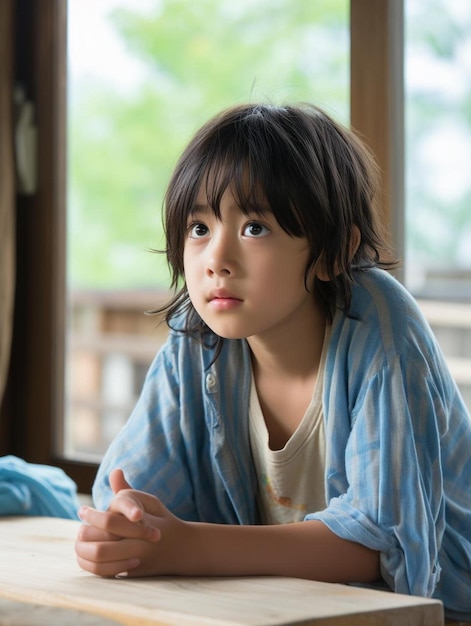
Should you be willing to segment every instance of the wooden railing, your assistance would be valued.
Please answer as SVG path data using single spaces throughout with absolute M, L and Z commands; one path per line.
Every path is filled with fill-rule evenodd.
M 164 293 L 112 291 L 77 291 L 72 293 L 70 301 L 71 325 L 68 343 L 65 442 L 65 453 L 67 457 L 94 458 L 101 455 L 127 419 L 137 399 L 150 363 L 167 336 L 167 326 L 161 323 L 161 317 L 145 313 L 163 303 L 169 294 Z
M 418 300 L 419 305 L 437 338 L 446 358 L 447 362 L 467 404 L 471 408 L 471 302 L 445 302 L 433 300 Z
M 147 292 L 74 292 L 71 301 L 72 325 L 69 344 L 66 435 L 66 456 L 95 459 L 100 456 L 127 419 L 139 395 L 148 367 L 167 335 L 166 324 L 159 325 L 158 317 L 146 315 L 145 311 L 165 301 L 166 294 L 155 294 Z M 450 303 L 420 299 L 419 305 L 437 337 L 464 398 L 471 409 L 471 303 Z

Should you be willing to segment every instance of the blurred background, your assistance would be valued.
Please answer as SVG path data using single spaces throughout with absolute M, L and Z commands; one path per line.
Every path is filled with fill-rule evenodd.
M 126 420 L 136 401 L 149 364 L 166 336 L 156 317 L 144 313 L 167 298 L 169 278 L 164 256 L 154 251 L 163 247 L 161 211 L 166 185 L 179 154 L 195 130 L 216 111 L 239 102 L 266 100 L 277 102 L 308 100 L 319 104 L 340 121 L 349 125 L 350 98 L 349 0 L 197 0 L 68 0 L 67 203 L 67 273 L 66 411 L 63 446 L 66 457 L 97 461 Z M 471 3 L 467 0 L 405 0 L 405 203 L 403 261 L 405 286 L 415 295 L 435 331 L 466 401 L 471 404 Z
M 60 466 L 76 481 L 81 492 L 89 492 L 102 454 L 130 414 L 140 392 L 147 369 L 166 336 L 166 329 L 150 311 L 168 298 L 169 276 L 164 256 L 156 252 L 164 246 L 161 213 L 166 184 L 182 149 L 203 122 L 225 107 L 242 102 L 263 100 L 279 104 L 308 100 L 320 105 L 338 120 L 356 129 L 375 154 L 382 170 L 382 217 L 389 230 L 395 255 L 403 262 L 396 274 L 416 298 L 438 339 L 465 400 L 471 408 L 471 6 L 470 0 L 102 0 L 0 0 L 0 455 L 14 454 L 30 462 Z

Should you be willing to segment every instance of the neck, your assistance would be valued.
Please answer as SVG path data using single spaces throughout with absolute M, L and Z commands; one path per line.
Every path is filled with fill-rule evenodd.
M 251 350 L 254 375 L 256 379 L 263 376 L 305 379 L 317 374 L 322 351 L 325 331 L 326 319 L 325 313 L 313 302 L 312 307 L 308 308 L 290 324 L 286 324 L 282 333 L 278 328 L 265 336 L 249 337 L 247 340 Z

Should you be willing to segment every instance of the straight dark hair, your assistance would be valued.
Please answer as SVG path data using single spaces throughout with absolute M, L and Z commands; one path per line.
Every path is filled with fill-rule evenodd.
M 165 251 L 171 272 L 174 295 L 168 303 L 153 312 L 164 313 L 169 328 L 176 317 L 184 319 L 183 326 L 178 329 L 203 341 L 211 336 L 219 351 L 223 340 L 214 336 L 195 310 L 189 298 L 184 279 L 183 255 L 188 221 L 201 188 L 205 189 L 209 205 L 216 216 L 220 218 L 220 200 L 229 185 L 240 208 L 245 213 L 262 213 L 268 207 L 280 225 L 292 237 L 307 237 L 311 250 L 305 274 L 305 287 L 323 303 L 330 320 L 336 309 L 341 308 L 348 314 L 354 270 L 378 266 L 387 269 L 396 264 L 381 257 L 389 251 L 383 229 L 378 218 L 379 184 L 378 170 L 374 158 L 353 131 L 344 127 L 315 105 L 307 104 L 279 106 L 265 104 L 250 104 L 233 107 L 218 114 L 198 130 L 180 157 L 168 186 L 164 204 Z M 356 226 L 362 239 L 352 257 L 352 238 Z M 325 280 L 320 280 L 311 270 L 320 262 Z

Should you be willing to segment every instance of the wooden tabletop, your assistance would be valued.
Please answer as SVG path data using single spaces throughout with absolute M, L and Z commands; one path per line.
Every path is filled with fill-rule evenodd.
M 80 570 L 75 560 L 74 541 L 80 522 L 55 518 L 0 517 L 0 625 L 19 626 L 59 625 L 90 626 L 110 624 L 132 626 L 338 626 L 412 626 L 416 625 L 443 626 L 443 608 L 440 602 L 420 598 L 341 585 L 278 577 L 216 578 L 190 578 L 176 577 L 133 579 L 102 579 Z

